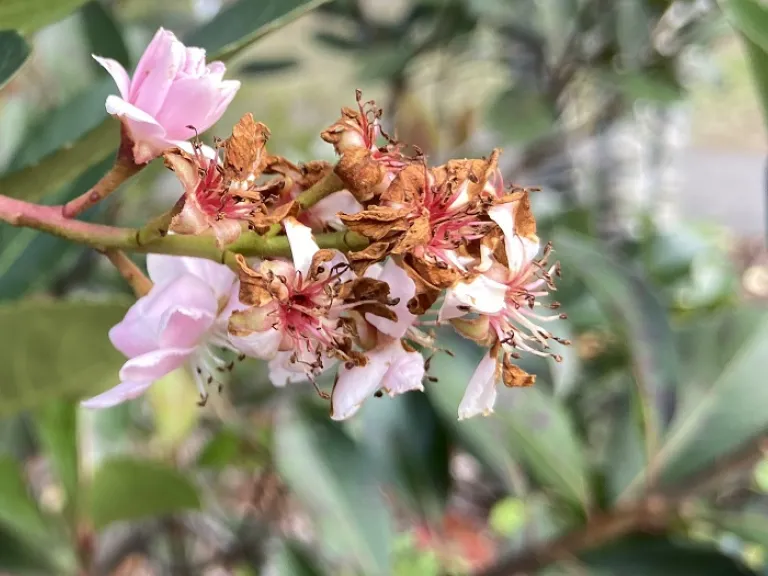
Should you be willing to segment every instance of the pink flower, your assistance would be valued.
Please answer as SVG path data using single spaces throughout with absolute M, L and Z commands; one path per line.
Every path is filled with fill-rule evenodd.
M 187 48 L 170 32 L 160 28 L 140 59 L 132 79 L 118 62 L 107 58 L 93 57 L 113 76 L 121 97 L 112 95 L 107 98 L 106 105 L 107 112 L 121 119 L 133 144 L 134 161 L 138 164 L 149 162 L 168 148 L 176 146 L 189 149 L 186 141 L 198 132 L 204 132 L 220 118 L 240 87 L 240 81 L 223 81 L 225 66 L 220 62 L 205 63 L 205 50 L 196 47 Z
M 549 351 L 551 340 L 566 345 L 570 343 L 555 336 L 540 325 L 558 319 L 565 318 L 565 314 L 541 315 L 537 309 L 542 307 L 559 308 L 559 303 L 543 304 L 540 299 L 548 295 L 548 290 L 555 290 L 551 275 L 559 273 L 558 263 L 546 269 L 546 261 L 551 249 L 548 244 L 541 259 L 533 260 L 536 254 L 531 241 L 515 236 L 506 242 L 509 267 L 493 262 L 489 263 L 485 272 L 469 281 L 462 281 L 447 290 L 444 303 L 439 312 L 439 322 L 450 321 L 459 333 L 491 349 L 478 366 L 468 385 L 458 410 L 459 420 L 481 414 L 491 414 L 496 398 L 496 382 L 501 379 L 508 387 L 527 386 L 533 384 L 535 377 L 528 374 L 512 362 L 519 357 L 519 352 L 525 352 L 562 361 L 562 357 Z
M 144 393 L 153 382 L 176 369 L 186 365 L 192 368 L 203 400 L 207 397 L 206 386 L 217 380 L 217 374 L 230 365 L 217 353 L 223 348 L 233 348 L 227 338 L 227 320 L 234 306 L 238 304 L 236 275 L 224 265 L 201 259 L 150 254 L 147 258 L 148 273 L 154 284 L 152 290 L 131 307 L 122 321 L 111 329 L 109 335 L 114 346 L 129 358 L 120 371 L 120 385 L 82 403 L 87 408 L 103 408 L 115 405 Z

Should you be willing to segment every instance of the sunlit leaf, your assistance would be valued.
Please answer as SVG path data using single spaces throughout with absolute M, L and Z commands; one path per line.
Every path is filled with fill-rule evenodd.
M 24 38 L 15 31 L 11 30 L 0 30 L 0 89 L 12 79 L 26 61 L 31 52 L 30 48 Z M 6 25 L 0 14 L 0 25 Z
M 157 462 L 119 458 L 104 461 L 96 471 L 88 493 L 89 510 L 91 519 L 97 529 L 101 529 L 115 522 L 152 517 L 157 517 L 199 508 L 200 502 L 196 487 L 187 477 L 180 472 Z
M 309 11 L 329 0 L 283 0 L 279 2 L 258 0 L 239 0 L 218 13 L 209 23 L 191 33 L 185 40 L 188 45 L 204 47 L 213 58 L 228 60 L 264 36 L 288 24 Z
M 26 35 L 63 18 L 74 11 L 88 0 L 1 0 L 0 5 L 0 24 L 6 28 L 17 29 Z
M 391 574 L 391 520 L 378 485 L 374 467 L 363 450 L 323 413 L 302 402 L 296 406 L 282 406 L 276 415 L 275 452 L 277 468 L 282 478 L 302 502 L 313 514 L 326 546 L 333 547 L 332 553 L 357 564 L 365 574 Z
M 36 407 L 56 398 L 76 398 L 99 392 L 111 376 L 116 384 L 118 370 L 125 358 L 114 349 L 107 336 L 108 330 L 122 318 L 127 308 L 127 303 L 105 302 L 80 302 L 30 301 L 0 306 L 0 324 L 3 328 L 0 349 L 0 393 L 4 401 L 0 405 L 0 413 L 9 414 L 23 409 Z

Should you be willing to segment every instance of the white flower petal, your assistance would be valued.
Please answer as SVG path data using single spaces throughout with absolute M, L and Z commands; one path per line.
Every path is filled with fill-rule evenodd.
M 470 282 L 460 282 L 447 290 L 444 302 L 439 313 L 439 322 L 466 315 L 467 311 L 463 308 L 469 307 L 472 311 L 483 314 L 493 315 L 498 313 L 504 308 L 507 288 L 504 284 L 495 281 L 484 275 L 479 275 Z
M 313 256 L 319 249 L 313 238 L 311 229 L 298 222 L 295 218 L 286 218 L 283 222 L 290 247 L 294 263 L 294 267 L 306 277 L 310 267 Z
M 469 382 L 458 409 L 458 417 L 460 421 L 478 415 L 487 415 L 493 412 L 493 408 L 496 399 L 497 359 L 488 353 L 482 359 Z
M 380 272 L 375 269 L 372 273 L 377 273 L 376 279 L 387 283 L 390 287 L 390 297 L 399 299 L 398 303 L 391 308 L 397 314 L 397 320 L 393 321 L 370 313 L 365 314 L 365 319 L 384 334 L 394 338 L 402 338 L 417 318 L 408 309 L 407 303 L 415 295 L 415 284 L 405 271 L 390 258 L 384 265 Z

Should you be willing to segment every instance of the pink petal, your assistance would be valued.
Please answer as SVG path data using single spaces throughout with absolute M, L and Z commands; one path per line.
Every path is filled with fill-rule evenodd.
M 208 129 L 214 123 L 209 121 L 209 117 L 218 104 L 219 96 L 217 84 L 205 78 L 187 78 L 176 80 L 170 87 L 163 103 L 156 113 L 157 121 L 165 128 L 169 139 L 178 140 L 186 140 L 195 136 L 195 131 L 186 126 L 193 126 L 199 134 Z
M 127 129 L 131 139 L 134 143 L 134 160 L 140 164 L 148 162 L 161 154 L 168 148 L 163 127 L 159 125 L 153 117 L 129 103 L 111 94 L 106 101 L 106 109 L 109 114 L 119 117 Z
M 130 78 L 128 73 L 119 62 L 109 58 L 103 58 L 95 55 L 91 55 L 113 78 L 122 98 L 126 99 L 128 96 L 130 88 Z
M 153 382 L 137 382 L 125 381 L 112 388 L 96 396 L 81 402 L 81 406 L 92 409 L 99 409 L 111 407 L 133 398 L 140 396 L 150 387 Z
M 120 371 L 120 381 L 148 381 L 153 382 L 183 365 L 194 352 L 195 348 L 169 348 L 165 349 L 159 349 L 130 359 L 125 363 Z
M 184 75 L 181 77 L 198 77 L 204 74 L 206 69 L 205 62 L 206 51 L 204 49 L 196 47 L 187 47 L 186 50 L 184 65 L 180 71 L 180 75 Z
M 156 283 L 165 283 L 183 275 L 190 274 L 196 277 L 209 287 L 217 301 L 229 296 L 232 285 L 236 279 L 235 273 L 225 265 L 217 263 L 207 259 L 188 257 L 172 256 L 156 254 L 149 254 L 147 258 L 147 268 L 151 279 Z
M 295 269 L 306 276 L 309 270 L 313 256 L 319 249 L 313 238 L 311 229 L 298 222 L 295 218 L 286 218 L 283 222 L 292 254 Z
M 438 315 L 439 322 L 467 315 L 466 307 L 470 307 L 475 312 L 491 315 L 497 314 L 504 308 L 507 288 L 504 284 L 495 281 L 484 275 L 479 275 L 470 282 L 460 282 L 446 290 L 446 297 Z
M 234 98 L 241 86 L 241 82 L 236 80 L 219 81 L 218 90 L 218 100 L 215 106 L 210 110 L 208 115 L 204 124 L 209 127 L 215 124 L 222 116 Z M 217 76 L 210 76 L 213 81 Z
M 399 303 L 392 307 L 397 316 L 397 321 L 392 321 L 370 313 L 365 315 L 365 319 L 384 334 L 394 338 L 402 338 L 417 317 L 408 310 L 408 301 L 415 295 L 415 284 L 408 274 L 390 258 L 384 265 L 377 279 L 387 283 L 390 287 L 390 297 L 399 299 Z
M 217 246 L 222 249 L 236 241 L 240 236 L 242 232 L 242 226 L 240 221 L 226 218 L 212 224 L 212 226 L 216 240 Z
M 159 31 L 142 58 L 133 79 L 131 89 L 130 102 L 152 116 L 156 116 L 162 106 L 179 70 L 183 66 L 186 54 L 184 45 L 170 32 L 163 34 Z
M 159 343 L 160 348 L 171 347 L 192 348 L 201 343 L 203 337 L 213 324 L 216 318 L 215 307 L 212 312 L 193 308 L 186 308 L 180 307 L 169 311 L 162 320 L 163 327 Z
M 226 71 L 226 67 L 224 63 L 220 61 L 215 61 L 208 64 L 206 68 L 206 73 L 208 77 L 214 80 L 221 82 Z
M 467 387 L 458 409 L 458 420 L 469 418 L 480 414 L 485 415 L 492 413 L 496 398 L 497 359 L 488 354 L 483 357 L 472 377 Z
M 187 197 L 184 205 L 181 211 L 173 217 L 169 229 L 172 232 L 187 235 L 197 235 L 203 233 L 211 226 L 211 222 L 208 216 L 200 209 L 198 204 L 193 197 Z

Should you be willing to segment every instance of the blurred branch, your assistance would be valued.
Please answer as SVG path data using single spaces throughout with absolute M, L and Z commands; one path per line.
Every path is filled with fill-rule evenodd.
M 149 293 L 152 287 L 152 282 L 148 279 L 137 265 L 121 250 L 107 249 L 102 252 L 110 261 L 134 291 L 135 295 L 139 298 Z
M 619 506 L 609 512 L 596 514 L 590 518 L 586 524 L 554 540 L 502 559 L 494 565 L 475 574 L 475 576 L 508 576 L 529 574 L 553 563 L 570 559 L 587 550 L 593 549 L 634 532 L 652 532 L 662 530 L 685 515 L 685 506 L 693 497 L 714 488 L 729 476 L 754 466 L 768 449 L 768 437 L 762 434 L 740 446 L 730 455 L 667 489 L 648 493 L 638 502 Z

